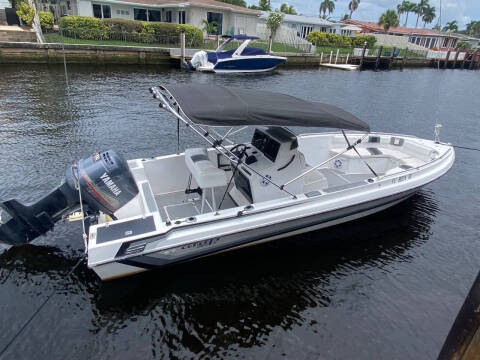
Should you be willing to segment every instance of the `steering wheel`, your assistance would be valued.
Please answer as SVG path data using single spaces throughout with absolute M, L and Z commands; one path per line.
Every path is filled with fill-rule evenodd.
M 240 159 L 245 155 L 247 149 L 251 148 L 245 144 L 238 144 L 229 150 Z

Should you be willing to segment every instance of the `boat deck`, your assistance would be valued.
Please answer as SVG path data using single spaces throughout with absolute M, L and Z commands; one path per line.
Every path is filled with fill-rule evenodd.
M 172 220 L 200 215 L 201 213 L 201 197 L 198 193 L 186 194 L 184 190 L 180 191 L 156 195 L 154 195 L 162 220 L 166 221 L 168 219 Z M 227 192 L 220 209 L 229 209 L 237 206 Z M 206 201 L 204 207 L 204 213 L 213 211 L 212 204 L 212 199 L 211 192 L 207 189 L 206 196 Z M 226 187 L 219 187 L 214 189 L 217 208 L 222 200 Z

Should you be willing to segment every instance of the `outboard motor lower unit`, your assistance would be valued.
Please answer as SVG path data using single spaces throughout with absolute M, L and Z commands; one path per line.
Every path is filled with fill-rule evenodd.
M 0 241 L 12 245 L 26 243 L 43 234 L 53 228 L 54 224 L 65 216 L 79 209 L 80 205 L 78 186 L 80 187 L 84 210 L 90 213 L 96 213 L 100 211 L 114 217 L 114 213 L 135 197 L 139 192 L 133 177 L 125 160 L 112 149 L 101 153 L 94 153 L 91 157 L 80 160 L 77 165 L 73 165 L 67 169 L 66 176 L 61 185 L 36 202 L 29 204 L 23 204 L 14 199 L 6 201 L 0 204 Z

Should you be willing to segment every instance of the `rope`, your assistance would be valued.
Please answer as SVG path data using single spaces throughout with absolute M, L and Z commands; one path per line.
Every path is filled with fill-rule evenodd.
M 8 349 L 14 342 L 18 337 L 24 330 L 34 319 L 40 312 L 52 297 L 56 294 L 56 290 L 54 288 L 49 295 L 47 297 L 41 304 L 34 312 L 30 317 L 17 332 L 5 346 L 0 353 L 0 359 Z M 81 263 L 84 259 L 82 256 L 79 260 L 66 276 L 67 277 L 69 277 L 76 269 Z
M 480 151 L 480 148 L 477 148 L 467 147 L 455 145 L 451 145 L 452 147 L 468 150 L 476 151 Z

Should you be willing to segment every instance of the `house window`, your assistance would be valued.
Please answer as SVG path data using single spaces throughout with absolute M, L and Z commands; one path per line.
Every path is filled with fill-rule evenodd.
M 145 9 L 134 8 L 134 20 L 148 21 L 147 20 L 147 10 Z
M 424 46 L 428 48 L 430 45 L 431 38 L 427 38 L 427 39 Z
M 179 11 L 178 14 L 178 23 L 181 24 L 185 24 L 186 22 L 186 18 L 185 14 L 186 15 L 185 11 Z
M 452 41 L 451 48 L 455 48 L 457 41 L 457 39 L 453 39 Z
M 148 10 L 148 21 L 160 22 L 161 20 L 161 12 L 158 10 Z
M 215 21 L 217 30 L 216 34 L 222 34 L 222 29 L 223 15 L 224 14 L 220 13 L 207 12 L 207 20 L 209 23 Z
M 97 18 L 102 18 L 102 10 L 101 5 L 95 4 L 93 4 L 93 16 Z
M 448 44 L 449 38 L 444 38 L 442 46 L 444 48 L 446 48 Z
M 416 40 L 416 44 L 419 45 L 421 40 L 421 37 L 417 37 Z
M 172 21 L 172 11 L 166 11 L 166 14 L 165 12 L 166 16 L 165 21 L 171 23 Z
M 302 25 L 301 28 L 301 38 L 304 39 L 306 38 L 309 33 L 313 30 L 313 27 L 311 26 Z
M 67 2 L 67 9 L 70 10 L 71 10 L 71 4 L 70 0 L 67 0 L 66 4 Z
M 327 32 L 327 31 L 326 27 L 322 27 L 321 30 L 321 32 Z
M 104 18 L 111 18 L 111 9 L 110 5 L 102 5 L 103 17 Z
M 106 5 L 92 4 L 93 12 L 93 16 L 97 18 L 111 18 L 111 9 L 110 5 Z M 63 11 L 66 12 L 66 11 L 67 10 Z

